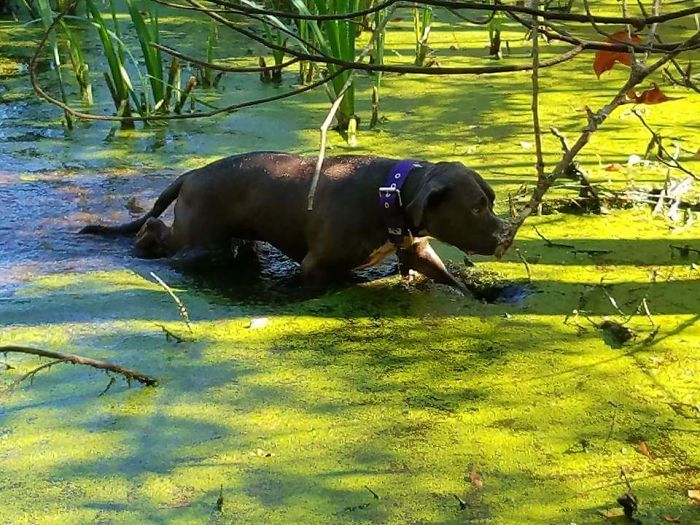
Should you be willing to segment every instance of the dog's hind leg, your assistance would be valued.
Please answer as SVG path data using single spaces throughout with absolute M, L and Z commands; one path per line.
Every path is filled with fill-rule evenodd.
M 469 290 L 453 276 L 449 272 L 443 262 L 430 245 L 427 239 L 420 239 L 407 248 L 397 250 L 397 255 L 400 263 L 402 275 L 407 275 L 410 270 L 414 270 L 431 279 L 438 283 L 446 284 L 455 287 L 461 291 L 466 295 L 470 295 Z
M 301 262 L 301 267 L 302 275 L 305 281 L 313 285 L 322 287 L 347 275 L 350 271 L 345 268 L 341 268 L 337 265 L 316 256 L 313 252 L 308 252 Z

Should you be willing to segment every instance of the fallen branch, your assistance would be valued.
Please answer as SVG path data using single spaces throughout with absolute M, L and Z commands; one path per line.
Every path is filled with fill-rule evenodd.
M 32 370 L 13 382 L 2 394 L 6 395 L 12 392 L 19 384 L 28 379 L 32 379 L 36 373 L 61 363 L 68 363 L 84 365 L 88 366 L 108 372 L 112 372 L 123 376 L 129 383 L 134 380 L 146 386 L 155 386 L 159 380 L 151 376 L 114 364 L 108 362 L 85 357 L 74 354 L 69 354 L 28 347 L 8 345 L 10 346 L 0 346 L 0 353 L 4 354 L 11 353 L 18 353 L 43 357 L 54 359 L 54 361 L 42 365 Z

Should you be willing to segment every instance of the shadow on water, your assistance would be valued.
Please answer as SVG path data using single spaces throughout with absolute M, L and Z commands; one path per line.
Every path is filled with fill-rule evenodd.
M 228 301 L 249 304 L 287 304 L 315 298 L 353 284 L 365 283 L 377 279 L 398 274 L 398 260 L 394 257 L 390 257 L 377 266 L 348 275 L 345 279 L 326 286 L 316 287 L 304 282 L 299 265 L 268 243 L 256 243 L 256 254 L 245 254 L 207 267 L 181 271 L 181 275 L 197 289 L 215 297 L 218 296 Z

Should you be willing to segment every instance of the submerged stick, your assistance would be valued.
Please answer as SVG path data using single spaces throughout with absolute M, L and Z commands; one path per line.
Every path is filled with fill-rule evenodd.
M 60 363 L 68 363 L 84 365 L 109 372 L 120 374 L 129 382 L 135 380 L 147 386 L 155 386 L 159 380 L 151 376 L 114 364 L 108 362 L 85 357 L 74 354 L 69 354 L 29 347 L 9 345 L 10 346 L 0 346 L 0 353 L 4 354 L 11 353 L 19 353 L 49 358 L 56 360 L 40 366 L 25 374 L 6 389 L 2 394 L 8 394 L 18 385 L 25 380 L 31 378 L 38 372 Z

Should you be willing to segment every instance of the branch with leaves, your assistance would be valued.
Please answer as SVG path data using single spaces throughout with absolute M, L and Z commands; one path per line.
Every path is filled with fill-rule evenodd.
M 520 227 L 526 219 L 537 209 L 546 193 L 559 178 L 564 175 L 576 156 L 588 143 L 591 137 L 617 108 L 629 102 L 630 93 L 634 93 L 634 89 L 653 73 L 661 68 L 680 54 L 700 44 L 700 31 L 699 30 L 675 50 L 664 55 L 651 65 L 648 66 L 634 56 L 630 57 L 630 73 L 626 81 L 609 103 L 596 112 L 587 109 L 588 122 L 578 139 L 571 147 L 565 150 L 561 159 L 548 175 L 538 170 L 537 184 L 529 202 L 520 210 L 512 224 L 509 232 L 502 239 L 497 253 L 504 253 L 511 245 Z M 537 117 L 533 110 L 536 133 L 540 133 Z M 537 97 L 538 91 L 534 90 L 533 97 Z M 541 152 L 538 152 L 537 157 L 539 163 Z M 535 62 L 537 54 L 533 53 Z M 537 105 L 533 101 L 533 109 Z

